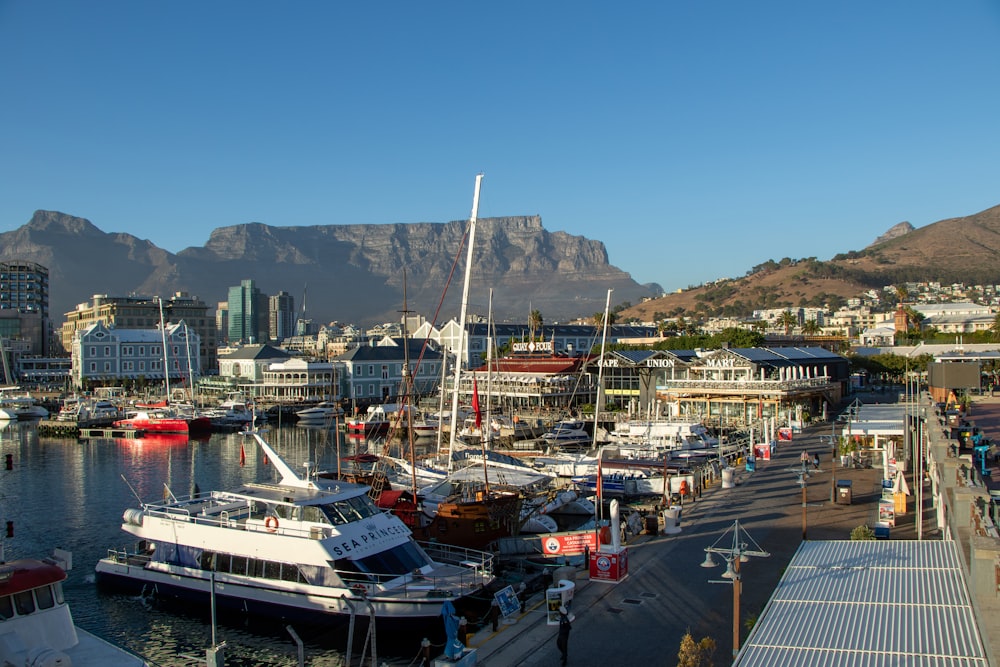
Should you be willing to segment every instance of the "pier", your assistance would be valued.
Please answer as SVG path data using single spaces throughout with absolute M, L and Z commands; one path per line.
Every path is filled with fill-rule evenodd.
M 72 437 L 87 438 L 119 438 L 132 439 L 141 437 L 145 434 L 142 430 L 115 427 L 107 420 L 76 421 L 40 420 L 37 429 L 40 436 Z

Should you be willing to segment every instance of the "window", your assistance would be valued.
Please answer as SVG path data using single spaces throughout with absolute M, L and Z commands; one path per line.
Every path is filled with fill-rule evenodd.
M 38 604 L 38 609 L 48 609 L 55 605 L 55 598 L 52 594 L 52 586 L 43 586 L 40 588 L 35 588 L 35 600 Z
M 11 596 L 0 596 L 0 619 L 7 619 L 12 618 L 14 614 L 13 609 L 13 602 Z
M 105 346 L 104 351 L 104 356 L 109 357 L 111 356 L 111 347 L 109 346 Z
M 374 369 L 374 365 L 369 365 L 368 368 L 368 373 L 369 377 L 374 376 L 375 373 Z
M 19 615 L 26 615 L 35 611 L 35 606 L 31 591 L 30 590 L 17 593 L 13 596 L 16 609 Z

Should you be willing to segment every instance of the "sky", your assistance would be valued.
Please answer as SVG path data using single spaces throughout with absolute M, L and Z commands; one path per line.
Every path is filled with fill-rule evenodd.
M 206 244 L 213 228 L 255 222 L 276 226 L 445 222 L 469 218 L 476 173 L 484 173 L 479 217 L 540 215 L 544 228 L 604 242 L 611 262 L 641 283 L 656 282 L 668 292 L 724 277 L 739 277 L 769 259 L 829 258 L 863 248 L 904 220 L 917 227 L 1000 205 L 1000 3 L 995 0 L 687 1 L 325 2 L 0 0 L 0 232 L 19 228 L 38 210 L 52 210 L 88 219 L 102 231 L 130 233 L 171 252 Z

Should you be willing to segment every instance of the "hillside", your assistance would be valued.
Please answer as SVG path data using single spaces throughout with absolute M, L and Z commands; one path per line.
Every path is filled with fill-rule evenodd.
M 906 223 L 898 224 L 865 249 L 840 255 L 825 263 L 809 258 L 796 261 L 766 261 L 746 277 L 725 279 L 639 304 L 618 313 L 621 319 L 636 317 L 643 321 L 659 319 L 656 315 L 668 318 L 714 316 L 747 317 L 754 309 L 811 306 L 835 306 L 844 299 L 854 297 L 869 289 L 908 282 L 935 281 L 944 284 L 1000 284 L 1000 266 L 996 261 L 1000 254 L 1000 205 L 970 216 L 946 219 L 915 230 Z

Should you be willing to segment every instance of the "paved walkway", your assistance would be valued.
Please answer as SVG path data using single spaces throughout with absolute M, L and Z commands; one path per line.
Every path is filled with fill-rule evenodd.
M 851 530 L 861 524 L 874 525 L 880 493 L 881 470 L 874 469 L 843 469 L 832 465 L 829 441 L 830 424 L 808 428 L 789 443 L 781 443 L 772 461 L 758 461 L 756 472 L 737 471 L 737 487 L 723 490 L 720 484 L 706 490 L 700 500 L 684 504 L 680 535 L 638 536 L 629 545 L 629 577 L 619 584 L 591 583 L 585 570 L 576 572 L 573 611 L 576 617 L 569 641 L 569 665 L 651 664 L 674 665 L 682 636 L 690 630 L 696 641 L 705 636 L 716 639 L 715 665 L 728 664 L 732 655 L 733 597 L 731 585 L 718 583 L 723 570 L 701 568 L 706 549 L 737 521 L 771 557 L 754 559 L 742 566 L 743 582 L 740 620 L 759 615 L 803 537 L 802 494 L 796 475 L 802 451 L 821 454 L 821 468 L 808 478 L 805 532 L 808 539 L 849 539 Z M 469 638 L 469 646 L 477 648 L 477 663 L 489 667 L 559 665 L 559 653 L 555 643 L 556 628 L 546 625 L 542 594 L 526 600 L 525 610 L 512 625 L 502 625 L 496 633 L 488 626 Z M 899 517 L 889 539 L 912 539 L 916 536 L 913 511 Z M 853 503 L 849 505 L 834 502 L 834 479 L 852 480 Z M 928 530 L 929 512 L 925 512 L 924 539 L 935 537 Z M 748 632 L 741 622 L 741 642 Z

